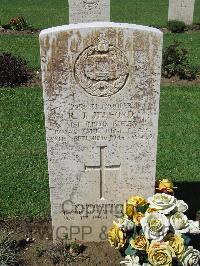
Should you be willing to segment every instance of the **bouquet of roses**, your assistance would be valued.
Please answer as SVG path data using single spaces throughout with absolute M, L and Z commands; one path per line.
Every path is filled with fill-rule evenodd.
M 121 262 L 122 265 L 131 266 L 151 266 L 170 266 L 174 265 L 193 266 L 198 266 L 200 259 L 200 252 L 189 245 L 191 239 L 189 237 L 186 233 L 195 234 L 200 234 L 199 223 L 188 219 L 184 213 L 188 210 L 188 205 L 183 200 L 179 200 L 174 197 L 174 188 L 173 183 L 166 179 L 159 181 L 156 194 L 146 200 L 142 197 L 138 196 L 132 197 L 127 200 L 124 205 L 124 216 L 117 222 L 113 221 L 113 226 L 108 233 L 108 239 L 112 246 L 123 251 L 126 256 L 124 261 Z

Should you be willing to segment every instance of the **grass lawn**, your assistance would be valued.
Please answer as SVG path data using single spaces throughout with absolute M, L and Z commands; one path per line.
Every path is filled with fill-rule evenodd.
M 24 16 L 28 21 L 31 24 L 36 28 L 42 29 L 58 25 L 67 24 L 68 22 L 68 0 L 49 0 L 44 1 L 40 0 L 1 0 L 0 11 L 1 16 L 0 16 L 2 25 L 8 22 L 12 17 L 20 15 Z M 141 24 L 146 25 L 154 25 L 165 26 L 167 22 L 168 4 L 168 0 L 111 0 L 111 20 L 117 22 L 125 22 Z M 194 19 L 194 23 L 200 23 L 200 0 L 196 0 L 195 9 Z
M 41 88 L 18 88 L 14 89 L 0 89 L 0 104 L 1 108 L 0 117 L 0 136 L 2 149 L 0 155 L 1 168 L 0 171 L 0 216 L 8 217 L 17 216 L 44 216 L 50 213 L 48 180 L 45 139 L 43 109 L 42 92 Z M 200 111 L 199 107 L 200 97 L 200 88 L 196 87 L 164 87 L 161 91 L 160 115 L 159 130 L 157 173 L 157 178 L 167 177 L 177 181 L 200 181 L 199 167 L 200 163 L 200 156 L 198 147 L 200 146 Z
M 40 67 L 40 56 L 39 45 L 39 41 L 38 37 L 30 35 L 24 36 L 2 34 L 4 35 L 0 35 L 0 53 L 5 52 L 9 52 L 17 56 L 19 56 L 26 59 L 30 68 L 35 69 L 39 69 Z
M 24 58 L 28 61 L 29 66 L 33 69 L 40 69 L 40 61 L 39 42 L 38 37 L 30 35 L 25 36 L 13 35 L 5 35 L 5 34 L 0 36 L 0 52 L 10 52 L 15 55 L 20 56 Z M 192 32 L 194 33 L 177 34 L 173 34 L 169 33 L 164 35 L 164 45 L 165 47 L 174 42 L 174 40 L 178 40 L 182 42 L 183 47 L 188 49 L 189 53 L 189 57 L 190 61 L 193 66 L 200 66 L 199 57 L 200 59 L 200 44 L 199 46 L 200 38 L 200 32 Z
M 12 216 L 16 216 L 20 215 L 24 216 L 31 215 L 35 216 L 39 215 L 44 215 L 49 212 L 49 198 L 48 177 L 45 140 L 44 125 L 44 117 L 42 97 L 42 89 L 30 89 L 18 88 L 16 89 L 0 89 L 0 104 L 1 108 L 0 115 L 0 131 L 1 147 L 0 160 L 1 164 L 0 175 L 0 215 Z
M 172 179 L 175 181 L 185 182 L 194 181 L 200 181 L 200 174 L 199 170 L 200 160 L 200 152 L 199 148 L 200 144 L 200 110 L 199 106 L 200 100 L 200 87 L 163 87 L 161 90 L 160 111 L 159 130 L 158 147 L 157 170 L 157 178 L 167 177 Z

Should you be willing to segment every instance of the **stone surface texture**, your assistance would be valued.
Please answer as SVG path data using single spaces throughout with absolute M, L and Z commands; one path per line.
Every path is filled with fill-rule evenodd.
M 157 142 L 162 46 L 162 34 L 159 30 L 143 26 L 105 22 L 90 23 L 57 27 L 42 31 L 40 37 L 44 98 L 47 148 L 54 241 L 67 234 L 70 239 L 78 239 L 88 241 L 98 241 L 106 239 L 106 229 L 112 225 L 113 219 L 121 216 L 122 210 L 121 204 L 130 196 L 139 194 L 145 197 L 154 194 Z
M 178 21 L 182 21 L 187 25 L 191 25 L 193 22 L 193 18 L 194 10 L 195 0 L 169 0 L 168 19 L 168 21 L 176 20 Z
M 98 21 L 110 21 L 110 0 L 68 0 L 69 6 L 69 23 L 80 23 Z

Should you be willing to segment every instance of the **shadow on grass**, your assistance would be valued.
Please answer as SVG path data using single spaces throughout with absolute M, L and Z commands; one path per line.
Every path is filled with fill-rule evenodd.
M 175 196 L 177 199 L 181 199 L 185 201 L 188 204 L 189 208 L 189 209 L 186 214 L 187 214 L 188 218 L 191 219 L 196 220 L 197 211 L 199 211 L 200 209 L 200 182 L 176 182 L 174 185 L 179 188 L 175 191 Z M 199 250 L 200 250 L 200 236 L 198 235 L 189 235 L 190 239 L 191 237 L 192 242 L 191 242 L 194 247 L 195 248 Z
M 178 189 L 175 190 L 175 197 L 180 200 L 184 200 L 188 205 L 189 206 L 189 210 L 187 212 L 187 216 L 191 219 L 195 220 L 196 218 L 197 211 L 199 211 L 200 209 L 200 182 L 175 182 L 174 184 Z

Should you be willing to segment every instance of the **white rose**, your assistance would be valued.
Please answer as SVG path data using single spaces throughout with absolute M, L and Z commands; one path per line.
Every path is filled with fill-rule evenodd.
M 175 214 L 171 216 L 170 221 L 171 224 L 176 234 L 183 234 L 189 232 L 189 222 L 187 216 L 185 215 L 181 212 L 176 212 Z
M 189 233 L 194 234 L 200 234 L 200 229 L 199 222 L 197 221 L 189 220 Z
M 200 252 L 192 247 L 188 247 L 188 248 L 183 255 L 181 261 L 183 266 L 199 266 L 200 256 Z
M 177 200 L 176 206 L 177 208 L 176 207 L 177 212 L 183 212 L 183 213 L 187 211 L 188 209 L 188 205 L 182 200 Z
M 134 222 L 129 219 L 125 218 L 121 219 L 118 219 L 118 223 L 114 222 L 114 224 L 115 224 L 120 228 L 124 230 L 125 232 L 128 231 L 133 230 L 135 226 Z
M 152 197 L 148 198 L 148 202 L 150 203 L 150 208 L 157 209 L 158 211 L 159 212 L 163 214 L 168 214 L 175 209 L 177 200 L 176 199 L 175 197 L 164 193 L 157 193 Z
M 131 256 L 129 255 L 125 257 L 125 260 L 120 262 L 120 264 L 127 266 L 141 266 L 141 264 L 139 262 L 139 257 L 137 256 Z
M 170 224 L 168 218 L 163 214 L 153 212 L 155 213 L 147 213 L 144 218 L 141 219 L 141 225 L 144 233 L 147 239 L 151 239 L 159 241 L 163 240 L 163 239 L 166 235 L 169 229 Z

